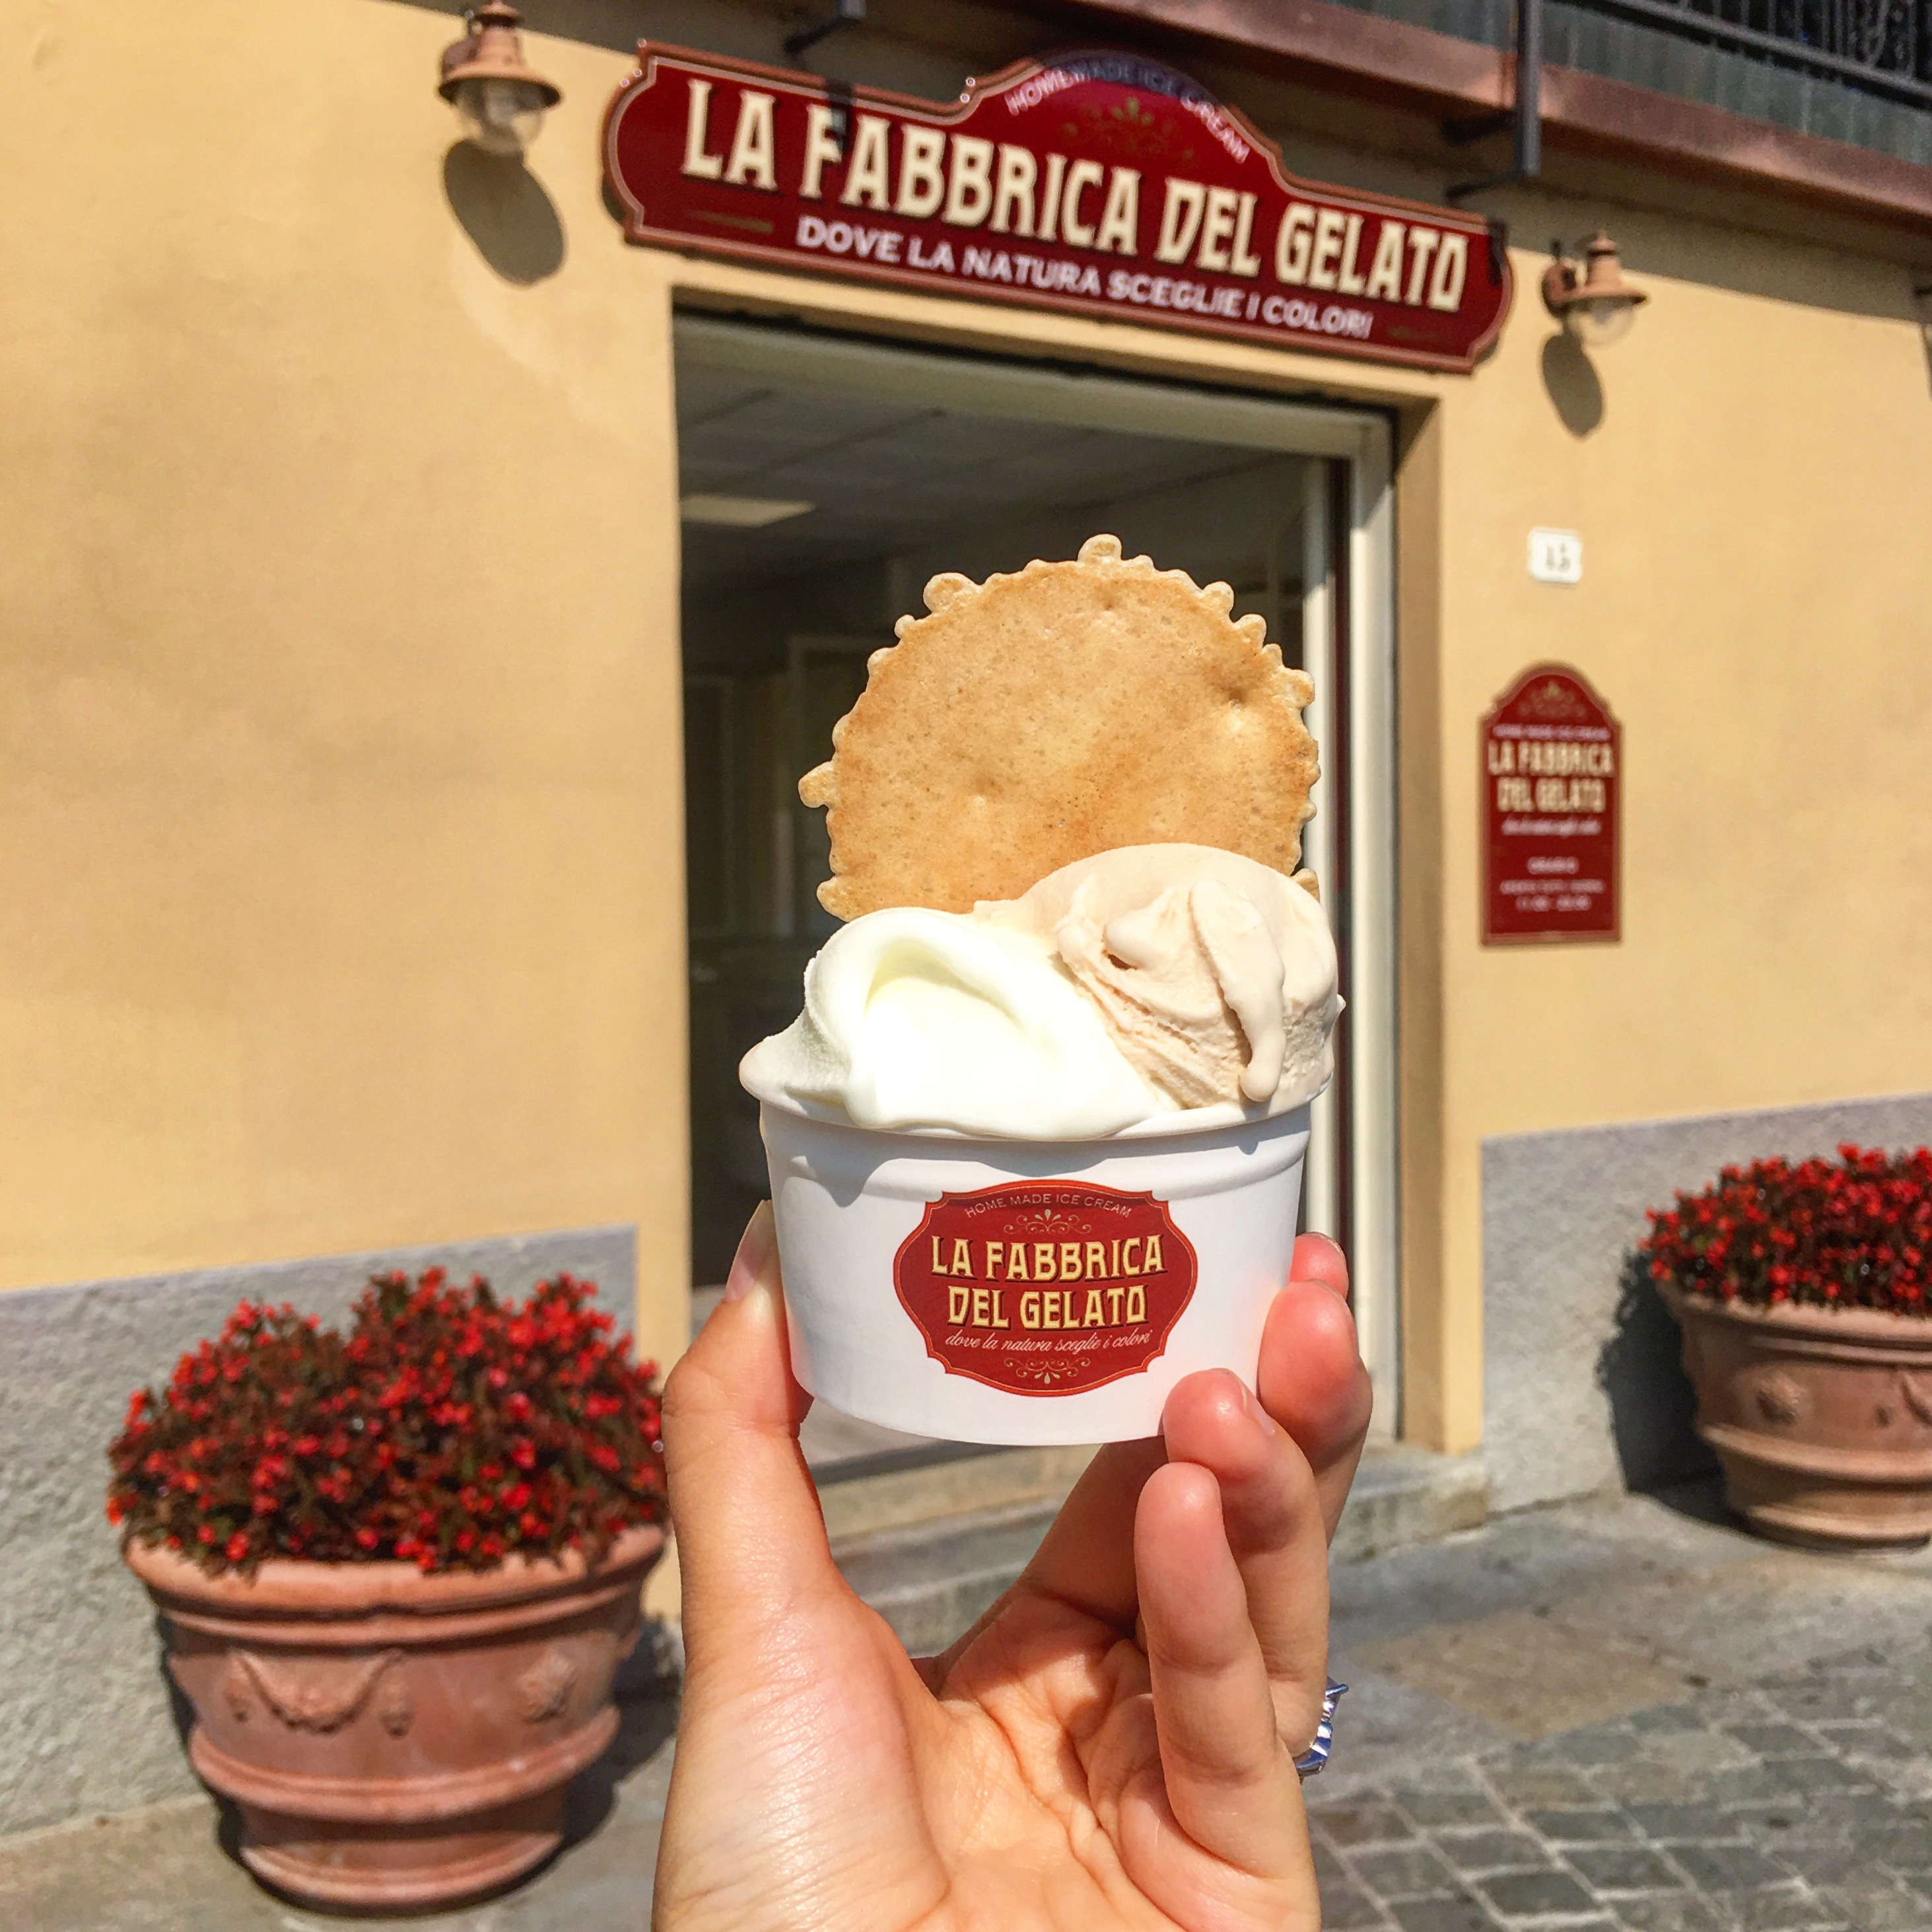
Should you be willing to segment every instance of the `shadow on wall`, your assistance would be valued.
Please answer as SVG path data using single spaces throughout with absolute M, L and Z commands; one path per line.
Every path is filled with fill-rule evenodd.
M 1597 373 L 1580 345 L 1566 331 L 1560 331 L 1545 340 L 1541 355 L 1542 375 L 1546 390 L 1565 428 L 1576 437 L 1586 437 L 1600 426 L 1604 414 L 1604 394 Z
M 1614 1444 L 1625 1489 L 1648 1492 L 1715 1470 L 1714 1454 L 1695 1433 L 1695 1392 L 1682 1366 L 1680 1330 L 1652 1286 L 1640 1256 L 1634 1250 L 1626 1253 L 1619 1276 L 1620 1292 L 1610 1330 L 1598 1355 L 1594 1375 L 1610 1406 Z
M 466 140 L 454 144 L 444 156 L 443 188 L 451 208 L 485 262 L 503 280 L 518 286 L 531 286 L 555 274 L 565 260 L 567 244 L 560 218 L 547 191 L 518 158 L 494 156 Z

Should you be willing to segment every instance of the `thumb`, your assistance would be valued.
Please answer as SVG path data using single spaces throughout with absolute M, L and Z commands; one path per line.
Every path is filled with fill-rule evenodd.
M 748 1643 L 808 1598 L 846 1588 L 832 1564 L 816 1493 L 798 1442 L 798 1427 L 810 1400 L 790 1374 L 772 1207 L 762 1203 L 746 1227 L 722 1302 L 668 1378 L 662 1412 L 667 1469 L 682 1583 L 686 1642 L 694 1664 Z

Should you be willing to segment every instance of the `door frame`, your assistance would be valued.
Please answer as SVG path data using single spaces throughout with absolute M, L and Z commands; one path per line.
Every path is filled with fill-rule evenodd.
M 1394 495 L 1390 427 L 1385 418 L 1363 412 L 1352 454 L 1310 468 L 1304 507 L 1304 660 L 1317 686 L 1306 720 L 1324 752 L 1324 781 L 1334 788 L 1304 834 L 1304 862 L 1327 884 L 1348 1011 L 1338 1038 L 1336 1080 L 1313 1104 L 1306 1222 L 1342 1244 L 1350 1261 L 1359 1346 L 1376 1390 L 1372 1435 L 1384 1438 L 1398 1433 L 1401 1395 L 1399 1089 L 1400 1047 L 1397 970 L 1399 764 L 1396 754 Z
M 1349 1014 L 1345 1080 L 1317 1102 L 1307 1184 L 1307 1223 L 1348 1243 L 1360 1346 L 1376 1388 L 1375 1435 L 1398 1432 L 1401 1370 L 1396 706 L 1395 518 L 1392 418 L 1383 410 L 1203 386 L 1195 369 L 1138 376 L 1024 357 L 1011 342 L 966 352 L 680 309 L 674 316 L 674 353 L 747 375 L 1047 424 L 1180 437 L 1312 458 L 1303 523 L 1322 567 L 1305 574 L 1303 651 L 1317 691 L 1306 716 L 1343 793 L 1343 813 L 1319 810 L 1305 832 L 1304 861 L 1328 883 L 1345 858 L 1349 877 L 1337 911 Z

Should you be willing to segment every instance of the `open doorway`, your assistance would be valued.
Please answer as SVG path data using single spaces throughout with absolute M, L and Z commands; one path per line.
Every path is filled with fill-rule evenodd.
M 1363 1250 L 1364 1200 L 1393 1205 L 1393 1117 L 1385 1124 L 1387 1174 L 1360 1172 L 1365 1113 L 1377 1108 L 1357 1045 L 1364 1018 L 1392 1032 L 1393 1010 L 1360 999 L 1365 964 L 1349 927 L 1360 922 L 1351 795 L 1364 782 L 1360 759 L 1348 755 L 1362 716 L 1349 686 L 1363 604 L 1351 578 L 1360 483 L 1332 412 L 688 316 L 677 323 L 691 1014 L 692 1217 L 695 1283 L 722 1281 L 745 1219 L 767 1190 L 755 1106 L 736 1084 L 736 1062 L 751 1045 L 796 1016 L 804 964 L 835 926 L 814 896 L 829 868 L 824 814 L 799 803 L 796 778 L 828 754 L 832 728 L 863 688 L 868 655 L 886 644 L 932 574 L 1016 570 L 1034 556 L 1064 556 L 1103 530 L 1166 567 L 1233 586 L 1235 614 L 1260 614 L 1286 660 L 1315 675 L 1324 770 L 1307 845 L 1344 952 L 1347 1072 L 1318 1108 L 1304 1216 Z M 1395 1377 L 1392 1238 L 1383 1315 L 1358 1306 L 1366 1342 L 1385 1329 L 1384 1362 L 1370 1356 L 1389 1414 Z

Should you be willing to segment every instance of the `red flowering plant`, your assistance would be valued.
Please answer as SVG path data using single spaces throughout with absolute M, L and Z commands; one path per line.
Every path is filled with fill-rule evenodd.
M 1696 1193 L 1680 1193 L 1672 1209 L 1651 1211 L 1652 1230 L 1640 1250 L 1653 1281 L 1690 1293 L 1760 1306 L 1798 1303 L 1877 1309 L 1912 1316 L 1932 1313 L 1932 1149 L 1897 1155 L 1843 1144 L 1836 1162 L 1818 1157 L 1795 1164 L 1777 1159 L 1724 1168 L 1717 1184 Z
M 523 1304 L 498 1299 L 481 1276 L 458 1288 L 434 1268 L 412 1282 L 401 1273 L 375 1276 L 356 1304 L 346 1335 L 284 1307 L 240 1304 L 216 1339 L 182 1356 L 167 1386 L 134 1394 L 123 1432 L 111 1447 L 107 1515 L 133 1538 L 184 1552 L 211 1573 L 252 1569 L 272 1556 L 334 1562 L 404 1559 L 428 1570 L 487 1569 L 511 1555 L 553 1558 L 572 1549 L 596 1561 L 625 1528 L 662 1520 L 665 1508 L 655 1364 L 633 1361 L 628 1336 L 612 1337 L 612 1317 L 591 1305 L 596 1286 L 563 1274 L 539 1284 Z

